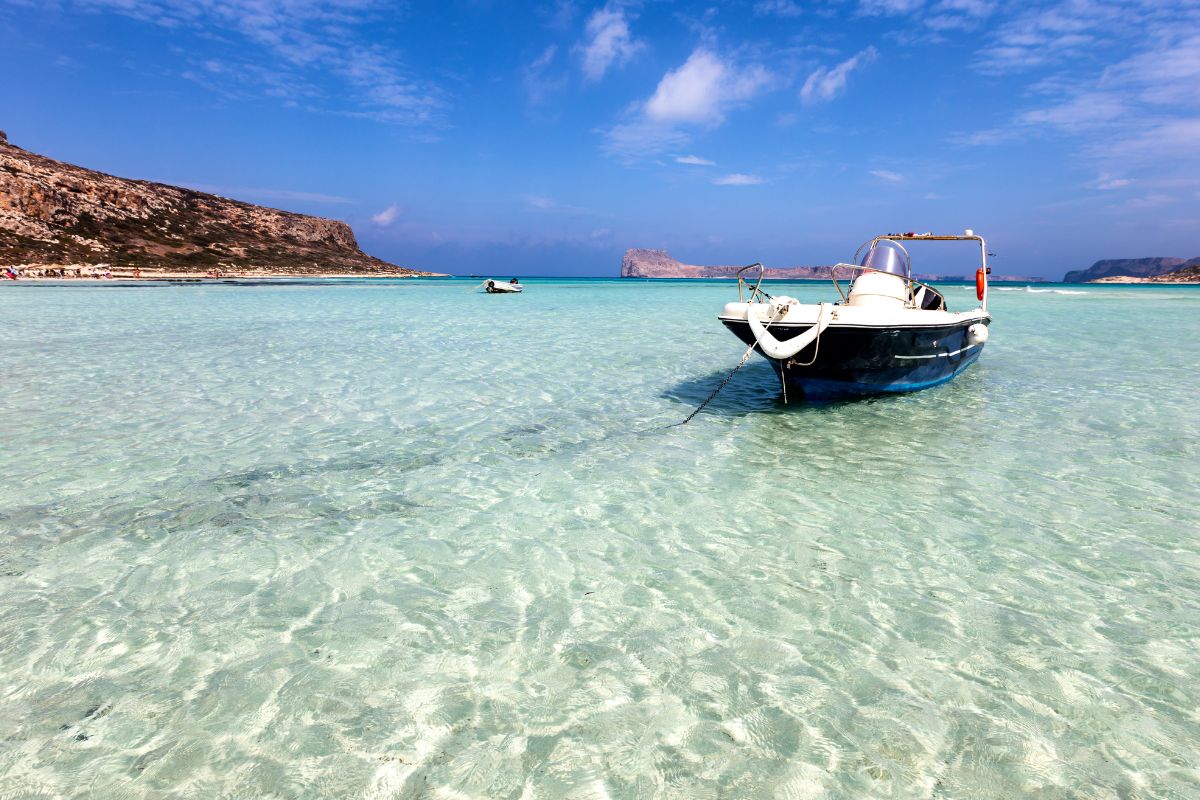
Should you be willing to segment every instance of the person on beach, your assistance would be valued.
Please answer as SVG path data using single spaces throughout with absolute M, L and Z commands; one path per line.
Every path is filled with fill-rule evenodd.
M 5 267 L 5 277 L 12 280 L 16 280 L 19 278 L 11 267 Z

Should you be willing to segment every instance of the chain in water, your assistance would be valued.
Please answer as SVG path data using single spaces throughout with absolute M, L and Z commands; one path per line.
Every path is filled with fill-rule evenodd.
M 665 428 L 675 427 L 685 425 L 701 412 L 723 389 L 731 380 L 734 376 L 747 362 L 752 354 L 757 342 L 754 342 L 746 351 L 738 363 L 713 391 L 687 418 L 680 422 L 665 426 Z

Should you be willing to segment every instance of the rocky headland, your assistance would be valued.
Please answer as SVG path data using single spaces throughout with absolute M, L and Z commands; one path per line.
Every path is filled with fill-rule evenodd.
M 1200 263 L 1200 257 L 1189 260 L 1171 257 L 1145 257 L 1147 258 L 1099 260 L 1087 269 L 1068 271 L 1064 277 L 1064 282 L 1071 283 L 1101 282 L 1108 283 L 1186 283 L 1195 281 L 1195 269 Z
M 674 259 L 664 250 L 634 248 L 626 251 L 621 263 L 620 276 L 632 278 L 735 278 L 738 270 L 747 265 L 725 266 L 708 266 L 685 264 Z M 828 279 L 830 275 L 830 266 L 803 266 L 786 268 L 766 268 L 766 277 L 778 279 Z
M 684 264 L 673 258 L 664 250 L 634 248 L 626 251 L 621 263 L 620 276 L 632 278 L 735 278 L 738 270 L 745 266 L 707 266 Z M 769 279 L 792 280 L 830 279 L 832 266 L 799 266 L 782 268 L 770 267 L 765 268 L 765 277 Z M 967 280 L 963 275 L 913 274 L 915 279 L 928 282 Z M 996 275 L 990 279 L 994 282 L 1043 282 L 1042 278 L 1033 277 Z M 848 271 L 843 271 L 843 276 L 849 276 Z
M 1169 284 L 1200 284 L 1200 258 L 1188 260 L 1181 268 L 1164 273 L 1145 277 L 1124 276 L 1120 275 L 1103 277 L 1089 282 L 1093 283 L 1121 283 L 1125 284 L 1134 283 Z
M 326 275 L 330 274 L 411 276 L 436 274 L 403 268 L 365 254 L 359 249 L 353 231 L 346 223 L 254 205 L 180 187 L 118 177 L 46 158 L 10 144 L 0 131 L 0 269 L 11 268 L 22 275 L 93 275 L 110 272 L 117 276 L 236 274 L 241 275 Z

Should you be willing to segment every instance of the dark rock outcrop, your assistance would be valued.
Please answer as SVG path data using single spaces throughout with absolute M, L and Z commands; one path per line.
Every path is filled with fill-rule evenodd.
M 202 273 L 211 270 L 272 274 L 359 273 L 403 275 L 428 274 L 402 268 L 367 255 L 359 249 L 352 229 L 343 222 L 277 210 L 174 186 L 116 177 L 46 158 L 12 145 L 0 134 L 0 265 L 60 264 L 97 265 L 167 272 Z

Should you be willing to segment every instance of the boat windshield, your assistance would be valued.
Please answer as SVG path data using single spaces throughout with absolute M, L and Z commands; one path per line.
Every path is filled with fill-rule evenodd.
M 890 273 L 905 278 L 909 276 L 906 260 L 900 251 L 894 247 L 880 246 L 887 243 L 885 239 L 869 249 L 864 256 L 860 265 L 869 269 Z

